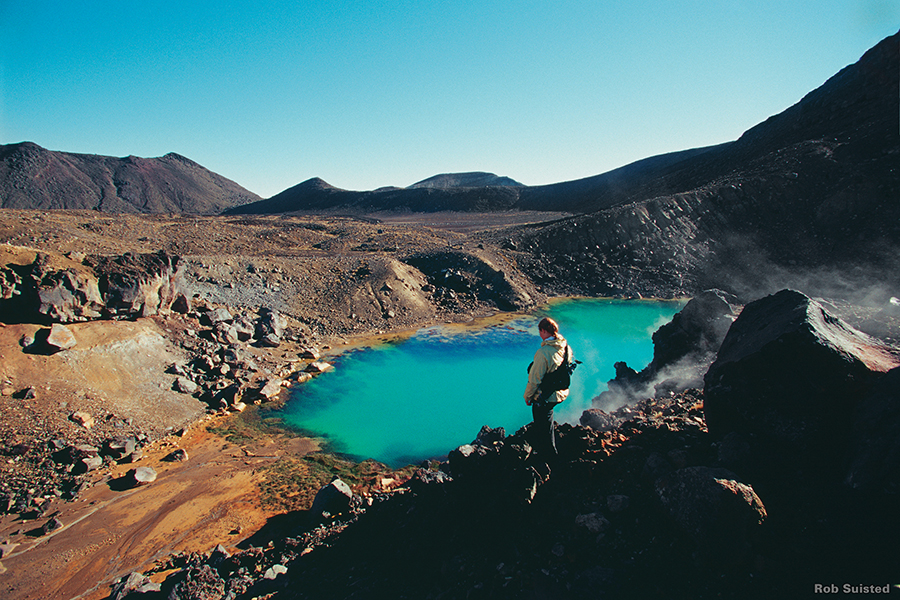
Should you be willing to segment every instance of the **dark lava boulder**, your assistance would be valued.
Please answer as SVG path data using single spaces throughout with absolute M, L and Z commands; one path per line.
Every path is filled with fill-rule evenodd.
M 592 408 L 584 411 L 580 417 L 579 422 L 582 426 L 590 428 L 600 432 L 607 431 L 615 428 L 618 423 L 616 419 L 611 415 L 604 411 L 596 408 Z
M 844 453 L 843 433 L 860 403 L 871 391 L 877 380 L 898 363 L 887 347 L 828 313 L 819 303 L 796 291 L 784 290 L 747 305 L 728 332 L 716 358 L 705 377 L 705 413 L 710 434 L 721 439 L 730 432 L 736 432 L 750 439 L 755 448 L 782 465 L 795 461 L 801 469 L 812 467 L 833 470 Z
M 900 367 L 896 367 L 878 381 L 871 394 L 860 403 L 851 434 L 851 445 L 846 483 L 854 488 L 880 490 L 895 494 L 900 490 Z
M 704 373 L 712 362 L 727 332 L 740 310 L 736 297 L 722 291 L 711 288 L 694 297 L 666 324 L 653 333 L 654 354 L 651 363 L 639 373 L 623 362 L 614 363 L 616 376 L 608 382 L 608 389 L 595 399 L 594 407 L 609 410 L 645 399 L 702 387 Z
M 735 474 L 725 469 L 699 466 L 684 468 L 657 479 L 655 488 L 660 500 L 675 522 L 695 540 L 702 552 L 719 564 L 738 564 L 746 560 L 750 552 L 752 535 L 757 526 L 764 522 L 767 516 L 765 507 L 751 486 L 739 481 Z
M 324 486 L 317 492 L 310 510 L 310 514 L 315 518 L 320 518 L 326 513 L 333 515 L 344 513 L 349 509 L 354 495 L 349 486 L 339 478 L 336 478 L 328 484 Z
M 703 292 L 691 299 L 680 312 L 674 315 L 671 321 L 658 329 L 652 336 L 654 347 L 654 355 L 650 367 L 657 372 L 674 364 L 689 356 L 703 356 L 716 353 L 739 312 L 737 298 L 721 290 L 711 289 Z

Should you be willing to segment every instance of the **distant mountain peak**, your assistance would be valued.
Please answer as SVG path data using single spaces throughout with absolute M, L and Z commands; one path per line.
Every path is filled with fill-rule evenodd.
M 173 153 L 157 158 L 144 158 L 132 155 L 121 158 L 106 156 L 46 150 L 33 142 L 23 142 L 16 144 L 0 145 L 0 208 L 39 209 L 85 209 L 113 213 L 162 213 L 217 214 L 225 209 L 256 201 L 259 197 L 229 179 L 212 172 L 186 157 Z
M 170 152 L 162 157 L 162 160 L 175 161 L 194 166 L 202 166 L 194 161 L 184 156 L 174 152 Z
M 296 186 L 298 189 L 311 190 L 335 190 L 339 189 L 318 177 L 313 177 L 302 182 Z
M 457 188 L 488 187 L 520 187 L 525 185 L 507 177 L 502 177 L 492 173 L 482 172 L 467 172 L 465 173 L 452 173 L 436 175 L 410 185 L 407 189 L 432 188 L 440 189 Z

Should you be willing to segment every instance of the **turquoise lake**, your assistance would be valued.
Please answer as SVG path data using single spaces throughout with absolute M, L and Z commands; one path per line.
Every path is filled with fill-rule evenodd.
M 554 317 L 581 364 L 575 371 L 569 398 L 555 410 L 555 421 L 575 423 L 615 374 L 613 363 L 623 360 L 638 371 L 653 359 L 652 333 L 679 311 L 685 302 L 669 301 L 575 299 L 556 302 L 527 316 L 484 327 L 434 327 L 422 329 L 407 339 L 350 351 L 328 359 L 336 369 L 292 389 L 281 415 L 286 425 L 329 441 L 330 449 L 359 459 L 372 458 L 395 467 L 443 456 L 456 447 L 472 441 L 482 426 L 504 427 L 509 435 L 531 421 L 531 412 L 523 398 L 527 367 L 540 343 L 536 325 L 543 316 Z

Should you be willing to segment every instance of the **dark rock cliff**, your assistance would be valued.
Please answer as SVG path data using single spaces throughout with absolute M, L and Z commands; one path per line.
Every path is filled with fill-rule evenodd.
M 596 409 L 611 410 L 648 397 L 652 398 L 682 392 L 688 389 L 702 387 L 704 374 L 715 359 L 720 346 L 740 309 L 735 298 L 719 290 L 706 290 L 690 300 L 680 312 L 674 315 L 672 320 L 658 329 L 652 336 L 654 350 L 652 362 L 638 373 L 623 362 L 615 363 L 616 378 L 607 382 L 607 389 L 591 402 Z M 590 420 L 596 418 L 595 413 L 587 415 L 588 423 L 582 418 L 582 424 L 589 424 Z
M 868 415 L 866 421 L 871 424 L 871 412 L 879 413 L 890 422 L 900 416 L 900 397 L 895 397 L 893 406 L 869 407 L 875 386 L 886 372 L 900 365 L 898 351 L 851 327 L 830 313 L 819 303 L 796 291 L 784 290 L 746 305 L 730 329 L 705 377 L 705 414 L 711 434 L 720 439 L 732 433 L 749 441 L 753 451 L 768 457 L 769 473 L 797 479 L 800 472 L 825 480 L 844 481 L 847 471 L 848 449 L 846 429 L 853 428 L 854 414 Z

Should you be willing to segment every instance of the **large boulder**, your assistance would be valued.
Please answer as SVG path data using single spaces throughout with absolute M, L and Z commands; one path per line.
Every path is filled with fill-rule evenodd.
M 151 483 L 157 479 L 157 472 L 151 467 L 147 467 L 145 466 L 132 469 L 124 476 L 128 481 L 130 487 L 135 487 Z
M 725 469 L 699 466 L 680 469 L 656 480 L 655 487 L 659 499 L 676 524 L 690 535 L 705 558 L 717 563 L 730 564 L 741 564 L 749 558 L 754 530 L 768 517 L 764 505 L 751 486 L 739 481 L 737 475 Z
M 103 302 L 98 286 L 98 279 L 90 268 L 74 258 L 54 253 L 43 252 L 30 248 L 6 245 L 0 251 L 0 310 L 3 314 L 3 320 L 20 322 L 27 321 L 68 323 L 100 318 Z
M 129 597 L 134 597 L 142 594 L 160 592 L 161 590 L 161 585 L 152 581 L 147 577 L 137 572 L 133 572 L 128 575 L 121 578 L 113 587 L 111 600 L 124 600 Z
M 310 515 L 314 518 L 322 518 L 326 513 L 333 516 L 344 513 L 349 510 L 353 497 L 353 493 L 349 486 L 339 478 L 335 478 L 332 482 L 324 486 L 317 492 L 310 510 Z
M 600 409 L 592 408 L 584 411 L 579 420 L 580 425 L 602 432 L 610 430 L 616 427 L 618 422 L 612 415 Z
M 721 345 L 729 329 L 740 312 L 736 298 L 725 292 L 713 289 L 704 291 L 690 300 L 679 313 L 675 314 L 670 322 L 660 327 L 652 336 L 654 347 L 654 355 L 649 367 L 657 373 L 688 357 L 709 358 L 710 362 Z
M 286 318 L 277 311 L 264 306 L 259 311 L 259 318 L 256 325 L 255 337 L 264 345 L 275 347 L 279 345 L 287 324 Z
M 845 481 L 853 488 L 880 491 L 896 494 L 900 489 L 900 367 L 893 369 L 875 385 L 871 393 L 860 404 L 857 410 L 851 434 L 848 469 Z
M 844 432 L 860 403 L 870 392 L 877 380 L 899 362 L 878 340 L 856 330 L 827 312 L 819 303 L 796 291 L 784 290 L 747 305 L 730 329 L 705 378 L 705 414 L 710 433 L 720 439 L 732 431 L 752 440 L 756 448 L 777 461 L 797 461 L 802 468 L 813 466 L 832 468 L 842 459 Z
M 70 268 L 57 271 L 44 271 L 44 266 L 36 259 L 32 276 L 36 282 L 39 305 L 37 311 L 54 322 L 67 323 L 100 318 L 103 302 L 99 289 L 97 277 L 85 271 Z
M 49 352 L 53 353 L 69 349 L 78 344 L 72 330 L 62 324 L 54 323 L 51 326 L 44 342 Z

